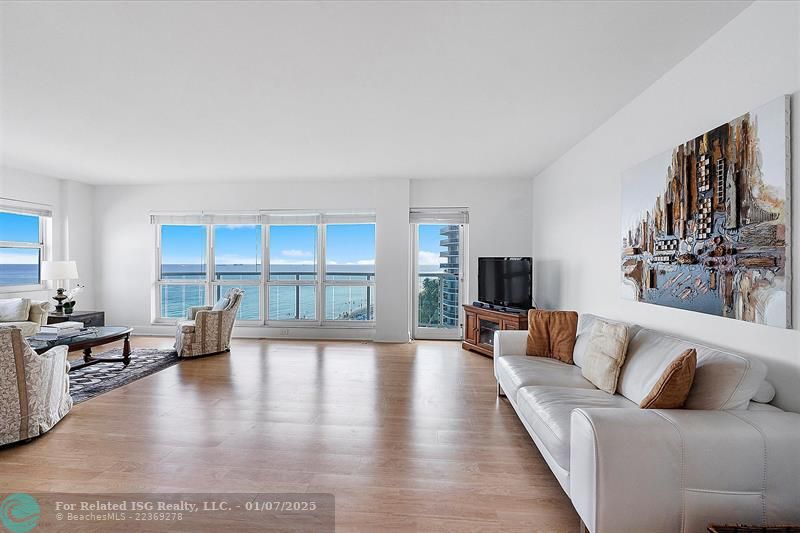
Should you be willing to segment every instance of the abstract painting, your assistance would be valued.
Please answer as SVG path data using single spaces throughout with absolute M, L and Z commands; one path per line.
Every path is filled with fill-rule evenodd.
M 791 327 L 790 230 L 789 97 L 782 97 L 690 140 L 623 173 L 621 259 L 623 297 L 639 301 L 785 328 Z

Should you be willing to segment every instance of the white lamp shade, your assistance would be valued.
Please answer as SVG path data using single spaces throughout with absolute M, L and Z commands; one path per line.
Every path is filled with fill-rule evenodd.
M 76 263 L 75 261 L 43 261 L 41 267 L 41 278 L 44 280 L 68 280 L 79 279 Z

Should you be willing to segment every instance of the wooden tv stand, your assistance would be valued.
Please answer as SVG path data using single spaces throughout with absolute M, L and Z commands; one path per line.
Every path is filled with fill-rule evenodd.
M 527 330 L 527 313 L 522 314 L 509 312 L 505 312 L 469 305 L 463 305 L 465 312 L 465 321 L 464 340 L 462 344 L 462 349 L 473 351 L 489 357 L 493 357 L 493 343 L 494 331 L 501 330 Z

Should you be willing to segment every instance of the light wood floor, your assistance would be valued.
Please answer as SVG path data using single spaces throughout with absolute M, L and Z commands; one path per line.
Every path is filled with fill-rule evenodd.
M 455 342 L 420 342 L 404 345 L 336 342 L 235 340 L 231 353 L 190 360 L 76 406 L 49 434 L 23 445 L 0 450 L 0 487 L 3 491 L 136 492 L 332 492 L 336 497 L 336 531 L 578 531 L 579 519 L 507 401 L 497 398 L 490 359 L 462 350 Z M 132 346 L 169 347 L 172 341 L 167 338 L 135 337 Z

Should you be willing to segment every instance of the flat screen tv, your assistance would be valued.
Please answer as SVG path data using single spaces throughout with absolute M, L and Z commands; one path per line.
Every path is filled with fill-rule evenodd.
M 532 293 L 532 259 L 528 257 L 481 257 L 478 261 L 478 298 L 480 302 L 497 306 L 521 309 L 531 309 Z

